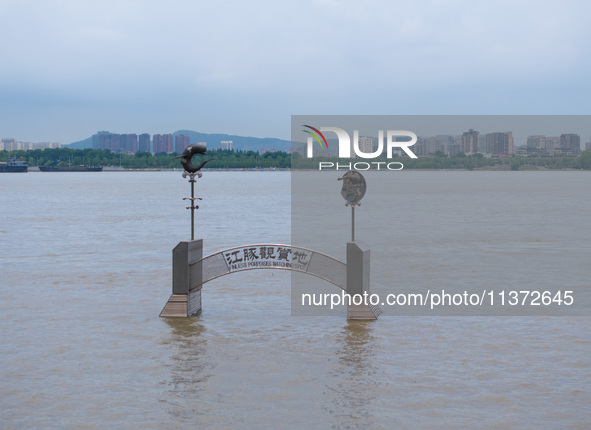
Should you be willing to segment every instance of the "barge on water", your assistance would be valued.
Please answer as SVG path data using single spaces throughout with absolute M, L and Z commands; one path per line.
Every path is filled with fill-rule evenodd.
M 42 172 L 100 172 L 104 169 L 102 166 L 98 167 L 92 167 L 86 166 L 80 165 L 82 166 L 65 166 L 61 167 L 55 166 L 39 166 L 39 170 Z
M 8 162 L 0 162 L 0 173 L 20 173 L 28 171 L 28 164 L 26 161 L 18 160 L 14 158 L 8 158 Z

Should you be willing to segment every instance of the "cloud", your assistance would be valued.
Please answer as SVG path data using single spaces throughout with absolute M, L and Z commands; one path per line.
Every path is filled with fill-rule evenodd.
M 249 108 L 268 118 L 313 111 L 320 113 L 391 113 L 393 101 L 411 97 L 415 109 L 435 104 L 457 110 L 466 91 L 481 103 L 501 90 L 508 98 L 518 92 L 539 100 L 539 90 L 572 92 L 573 79 L 580 93 L 589 89 L 585 72 L 589 66 L 589 29 L 587 18 L 591 7 L 580 1 L 551 2 L 393 1 L 230 1 L 206 2 L 184 1 L 53 1 L 29 2 L 1 1 L 0 53 L 4 63 L 0 69 L 0 110 L 7 111 L 13 102 L 33 107 L 70 105 L 108 118 L 107 105 L 114 110 L 133 109 L 159 116 L 179 114 L 183 108 L 185 115 L 227 116 L 239 122 Z M 503 110 L 502 102 L 493 97 L 494 109 Z M 433 96 L 451 97 L 446 104 Z M 208 110 L 208 106 L 218 106 L 216 113 Z M 360 106 L 354 99 L 372 104 Z

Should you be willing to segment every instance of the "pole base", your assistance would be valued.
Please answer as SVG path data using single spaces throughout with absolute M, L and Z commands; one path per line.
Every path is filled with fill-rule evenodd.
M 362 304 L 358 305 L 351 304 L 347 308 L 347 320 L 377 320 L 381 312 L 380 307 L 376 306 Z
M 201 311 L 202 302 L 201 301 L 201 287 L 192 291 L 188 294 L 172 294 L 160 314 L 159 317 L 187 317 Z
M 188 300 L 187 302 L 188 295 L 182 294 L 172 294 L 161 312 L 159 316 L 162 317 L 188 317 Z

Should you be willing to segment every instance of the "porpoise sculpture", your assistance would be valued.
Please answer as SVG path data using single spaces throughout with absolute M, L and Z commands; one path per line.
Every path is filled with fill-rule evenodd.
M 181 159 L 181 165 L 183 166 L 184 170 L 190 173 L 195 173 L 202 169 L 206 163 L 207 163 L 216 159 L 214 158 L 204 161 L 196 167 L 193 163 L 192 165 L 192 157 L 198 154 L 203 155 L 206 153 L 206 143 L 195 143 L 186 147 L 180 157 L 174 157 Z

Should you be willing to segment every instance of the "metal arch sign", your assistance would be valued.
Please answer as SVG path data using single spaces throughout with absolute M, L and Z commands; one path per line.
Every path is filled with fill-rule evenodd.
M 297 271 L 318 277 L 344 289 L 346 288 L 346 264 L 330 256 L 309 249 L 280 244 L 255 244 L 232 248 L 217 252 L 191 264 L 191 269 L 198 269 L 202 273 L 201 282 L 190 286 L 191 290 L 198 288 L 209 281 L 225 275 L 245 270 L 262 269 L 277 269 Z
M 173 249 L 173 292 L 161 313 L 160 317 L 186 317 L 202 310 L 201 293 L 204 284 L 219 277 L 241 271 L 259 269 L 278 269 L 294 271 L 314 276 L 329 282 L 340 288 L 348 295 L 364 295 L 369 292 L 369 248 L 350 241 L 347 245 L 347 264 L 325 254 L 310 249 L 281 244 L 261 244 L 245 245 L 219 251 L 202 259 L 203 241 L 200 239 L 196 241 L 183 241 Z M 361 303 L 350 303 L 347 307 L 347 319 L 376 320 L 379 313 L 379 308 Z
M 280 268 L 305 272 L 310 262 L 313 252 L 308 250 L 293 247 L 285 245 L 252 245 L 222 252 L 229 271 L 230 272 L 259 268 Z

